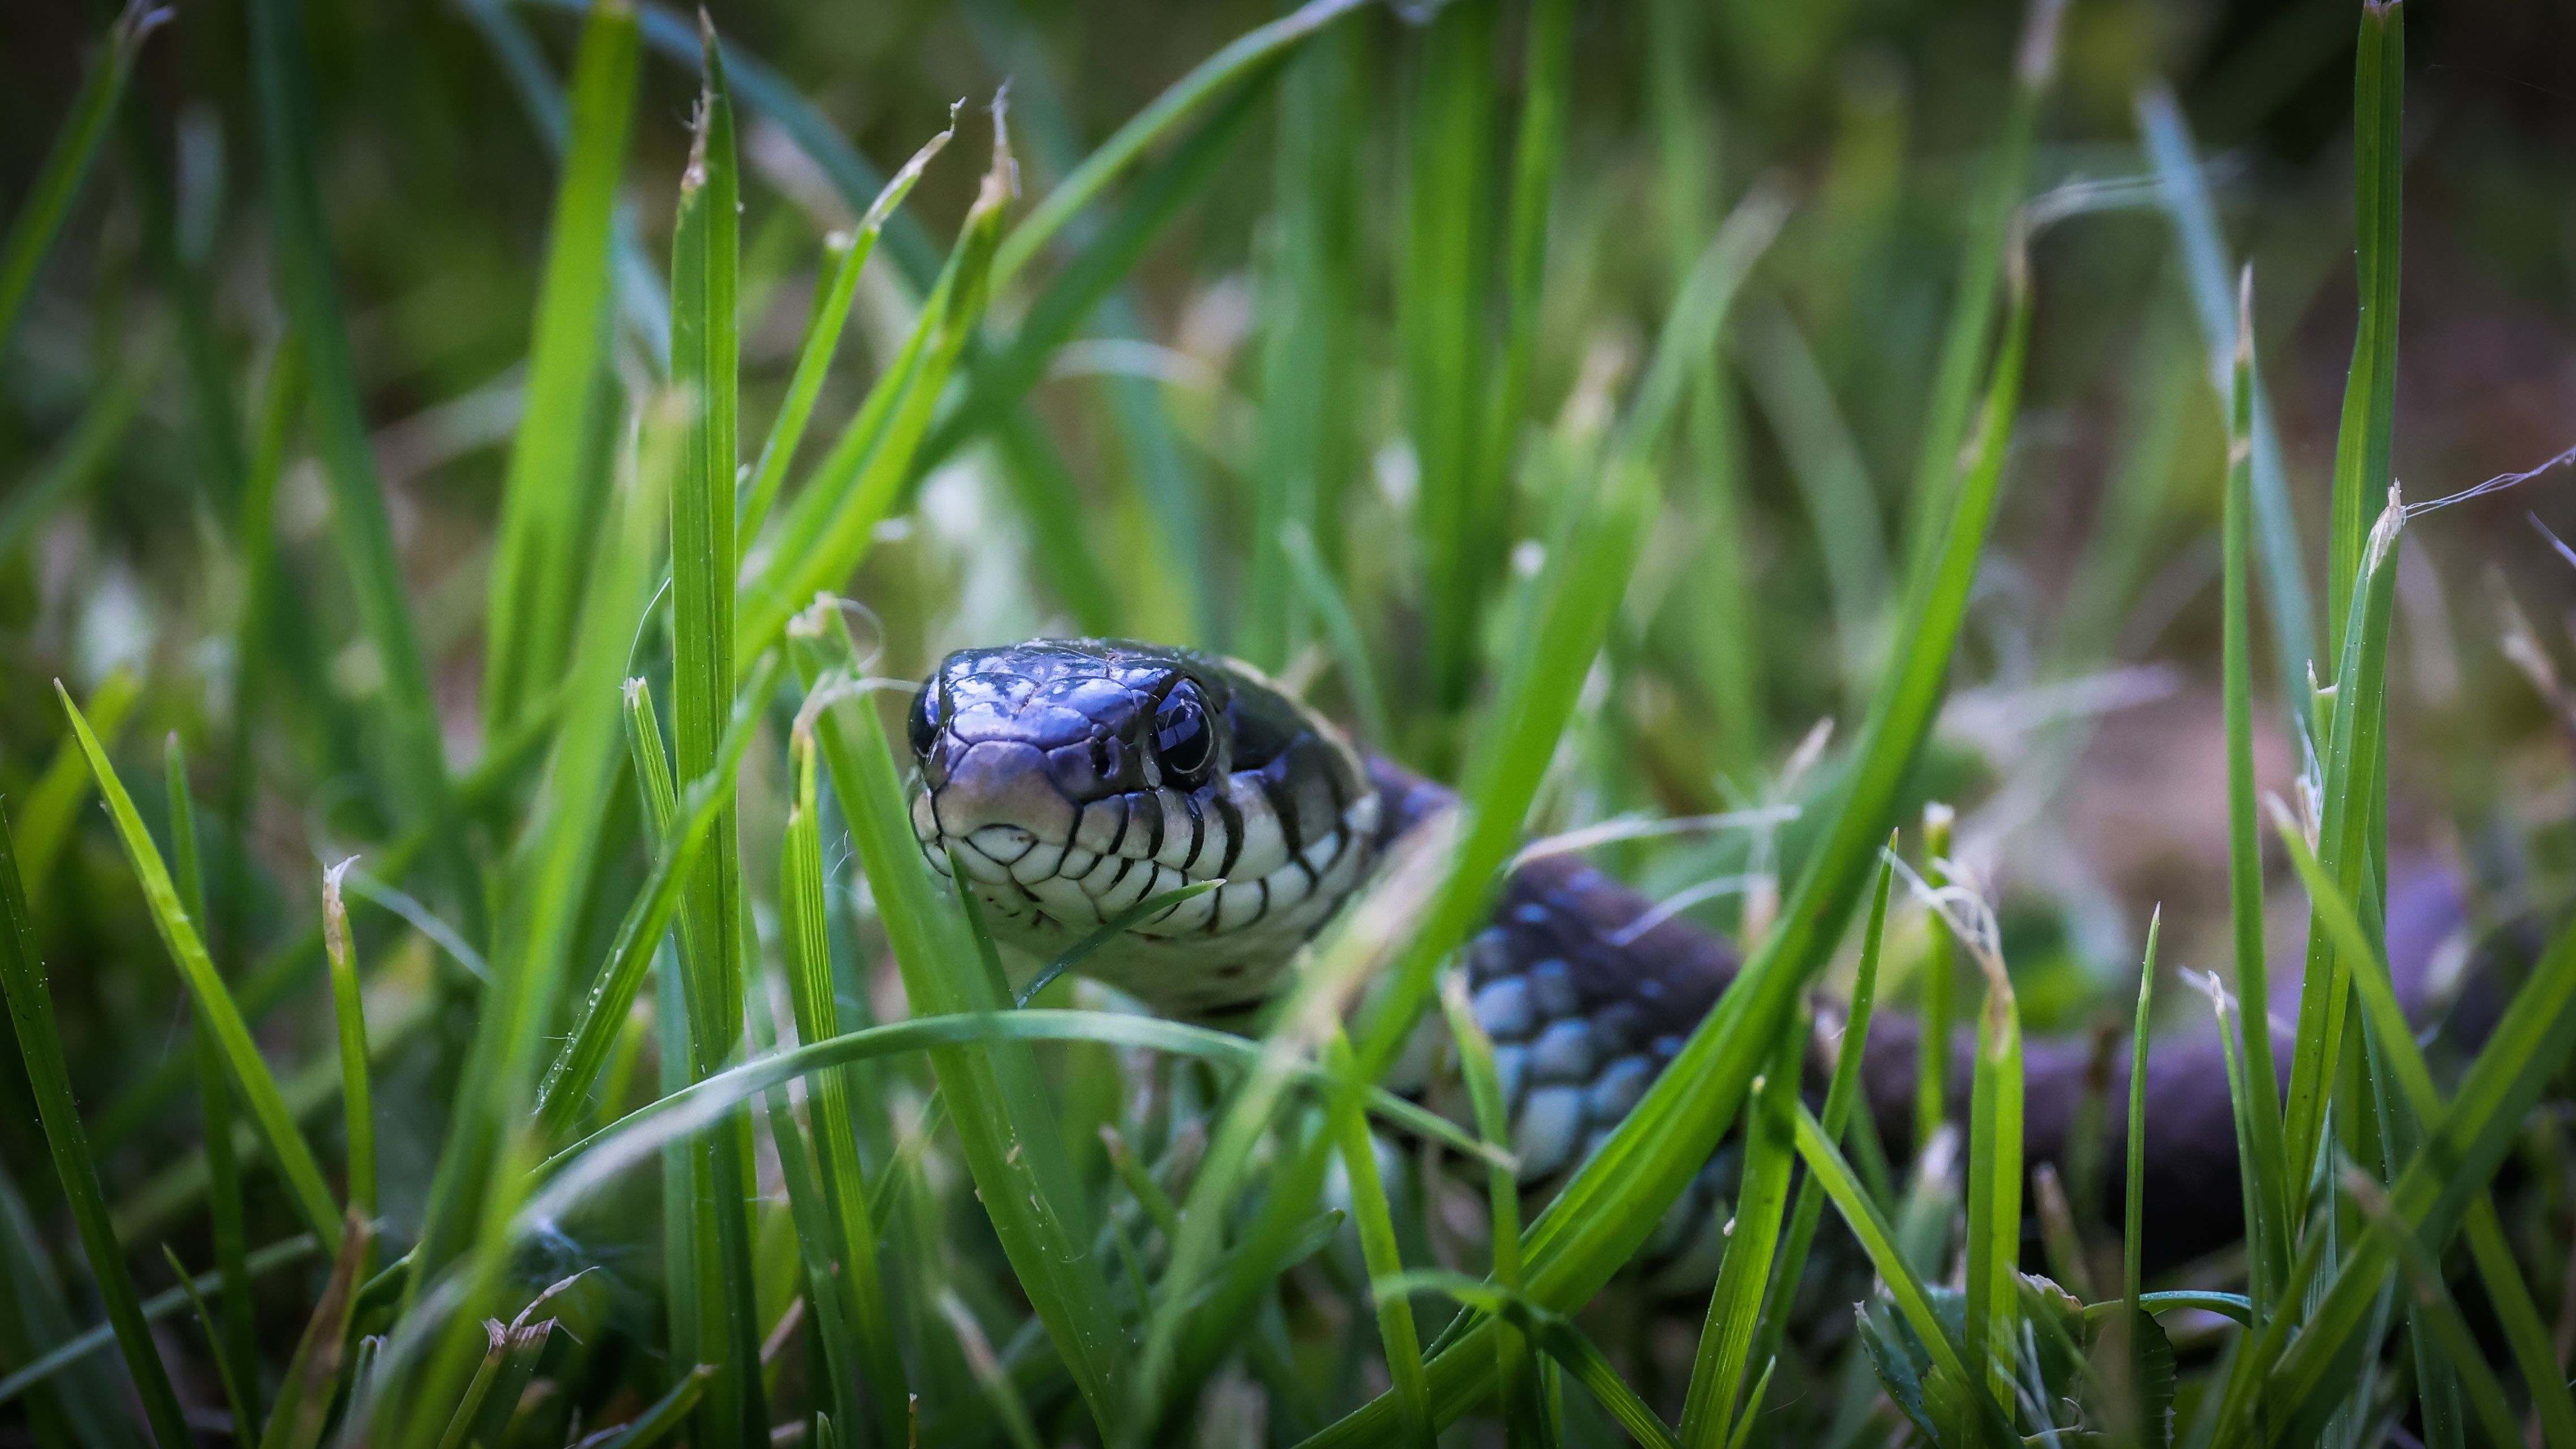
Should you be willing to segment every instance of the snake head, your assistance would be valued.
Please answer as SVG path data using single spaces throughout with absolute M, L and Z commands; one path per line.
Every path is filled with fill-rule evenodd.
M 1083 967 L 1159 1003 L 1194 994 L 1202 976 L 1236 1001 L 1248 996 L 1239 958 L 1259 954 L 1264 980 L 1359 877 L 1377 805 L 1353 754 L 1334 729 L 1246 666 L 1180 649 L 1122 641 L 1039 641 L 952 653 L 914 696 L 906 731 L 918 771 L 911 811 L 917 839 L 936 871 L 955 874 L 989 906 L 996 936 L 1045 956 L 1149 899 L 1201 881 L 1226 882 L 1133 925 L 1124 946 L 1193 939 L 1187 956 L 1147 971 L 1131 951 L 1104 947 Z

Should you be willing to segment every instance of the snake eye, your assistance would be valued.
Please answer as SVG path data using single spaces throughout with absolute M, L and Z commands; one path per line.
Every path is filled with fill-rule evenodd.
M 1216 743 L 1203 696 L 1196 684 L 1184 678 L 1169 691 L 1158 706 L 1154 720 L 1155 750 L 1165 768 L 1195 781 L 1213 761 Z
M 937 739 L 941 714 L 938 697 L 938 681 L 934 679 L 925 683 L 917 693 L 908 713 L 907 730 L 910 746 L 917 757 L 927 756 Z

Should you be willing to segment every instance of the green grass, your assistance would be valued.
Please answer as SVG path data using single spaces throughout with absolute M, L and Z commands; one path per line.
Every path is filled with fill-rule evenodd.
M 2411 139 L 2402 10 L 2363 7 L 2350 100 L 2284 75 L 2270 121 L 2174 49 L 2052 0 L 1931 7 L 1288 6 L 727 13 L 724 36 L 643 0 L 485 0 L 406 50 L 297 0 L 253 0 L 244 67 L 126 12 L 20 145 L 0 270 L 1 973 L 22 1068 L 0 1084 L 0 1426 L 43 1442 L 180 1443 L 216 1408 L 262 1446 L 1362 1444 L 2002 1446 L 2089 1438 L 2152 1448 L 2576 1438 L 2557 1342 L 2571 1218 L 2561 1140 L 2576 1007 L 2560 744 L 2507 689 L 2466 589 L 2449 590 L 2456 699 L 2421 705 L 2468 510 L 2410 528 L 2389 481 L 2453 459 L 2396 428 L 2402 150 L 2497 123 L 2462 107 Z M 1011 956 L 918 854 L 905 797 L 901 690 L 951 646 L 1122 629 L 1243 656 L 1459 798 L 1406 838 L 1259 1017 L 1217 1025 L 1156 1019 L 1080 976 L 1097 934 L 1048 963 Z M 1651 895 L 1758 877 L 1689 918 L 1745 937 L 1742 972 L 1628 1117 L 1546 1197 L 1523 1193 L 1503 1089 L 1517 1049 L 1484 1038 L 1457 961 L 1531 834 L 1563 835 Z M 2408 1018 L 2389 953 L 2413 822 L 2442 815 L 2484 862 L 2473 914 L 2548 943 L 2478 1051 Z M 2207 1021 L 2157 1006 L 2159 959 L 2233 967 L 2216 997 L 2242 1203 L 2151 1198 L 2146 1067 Z M 1660 1297 L 1636 1265 L 1672 1204 L 1731 1139 L 1716 1280 Z M 2347 194 L 2359 320 L 2332 459 L 2266 399 L 2318 393 L 2292 331 L 2337 322 Z M 2114 735 L 2052 696 L 2136 662 L 2171 664 L 2191 727 Z M 2129 1028 L 2125 1190 L 2113 1202 L 2107 1075 L 2060 1104 L 2024 1073 L 2091 1029 L 2102 1071 Z M 1899 1162 L 1880 1150 L 1863 1056 L 1922 1026 Z M 464 394 L 516 407 L 505 437 L 423 469 L 404 454 Z M 2107 841 L 2092 737 L 2227 841 L 2133 805 Z M 2300 1015 L 2285 1064 L 2264 1021 L 2280 921 L 2307 915 Z M 2243 1212 L 2244 1241 L 2178 1267 L 2147 1254 L 2165 1214 Z M 1759 835 L 1590 826 L 1794 803 Z M 2027 1180 L 2024 1123 L 2068 1111 L 2085 1145 Z M 2032 193 L 2074 182 L 2112 199 L 2033 235 Z M 2269 758 L 2307 766 L 2308 816 L 2260 797 Z M 2222 15 L 2208 61 L 2289 62 Z M 1890 899 L 1902 843 L 1946 907 Z M 248 190 L 222 178 L 225 128 L 259 158 Z M 992 132 L 981 166 L 946 154 L 959 124 Z M 2410 315 L 2454 295 L 2418 272 Z

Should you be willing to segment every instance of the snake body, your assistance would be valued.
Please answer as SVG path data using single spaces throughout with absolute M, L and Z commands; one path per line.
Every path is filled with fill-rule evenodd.
M 1271 993 L 1301 946 L 1355 894 L 1396 839 L 1450 803 L 1450 792 L 1358 747 L 1338 727 L 1246 663 L 1129 640 L 1042 640 L 951 654 L 915 695 L 907 729 L 917 768 L 912 824 L 927 859 L 985 903 L 996 935 L 1047 960 L 1139 903 L 1192 882 L 1225 882 L 1132 925 L 1076 967 L 1166 1014 L 1204 1018 L 1241 1010 Z M 1494 1042 L 1524 1184 L 1543 1186 L 1577 1165 L 1631 1109 L 1739 970 L 1735 948 L 1690 921 L 1656 914 L 1648 900 L 1571 855 L 1542 855 L 1518 865 L 1502 888 L 1495 915 L 1462 952 L 1475 1018 Z M 2149 1259 L 2169 1263 L 2225 1245 L 2241 1234 L 2233 1119 L 2218 1033 L 2206 1028 L 2157 1045 L 2150 1057 L 2145 1161 Z M 2093 1041 L 2033 1039 L 2026 1045 L 2026 1162 L 2062 1162 L 2074 1144 L 2078 1103 L 2127 1075 L 2126 1051 Z M 1721 1203 L 1731 1194 L 1732 1156 L 1723 1151 L 1675 1205 L 1646 1256 L 1661 1272 L 1702 1282 L 1723 1240 Z M 2446 876 L 2421 872 L 2390 899 L 2390 955 L 2410 1013 L 2431 1005 L 2421 961 L 2461 909 Z M 1912 1019 L 1880 1012 L 1862 1065 L 1868 1105 L 1885 1141 L 1910 1141 L 1918 1031 Z M 2116 1203 L 2125 1124 L 2112 1112 L 2101 1145 Z M 1964 1107 L 1969 1048 L 1955 1047 L 1954 1109 Z

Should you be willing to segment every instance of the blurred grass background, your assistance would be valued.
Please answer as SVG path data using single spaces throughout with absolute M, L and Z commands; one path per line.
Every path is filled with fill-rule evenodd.
M 1225 649 L 1287 674 L 1403 758 L 1442 772 L 1517 642 L 1501 601 L 1561 534 L 1543 445 L 1512 468 L 1521 420 L 1581 419 L 1623 393 L 1676 286 L 1718 220 L 1757 184 L 1794 201 L 1678 431 L 1656 527 L 1546 799 L 1550 825 L 1775 799 L 1785 761 L 1820 718 L 1852 731 L 1889 634 L 1940 349 L 1986 150 L 2003 124 L 2022 6 L 1846 0 L 1790 4 L 1569 6 L 1563 157 L 1538 257 L 1512 255 L 1527 7 L 1365 8 L 1242 104 L 1221 103 L 1148 168 L 1172 187 L 1170 219 L 1037 369 L 1026 415 L 932 432 L 943 459 L 845 587 L 882 621 L 881 673 L 917 676 L 946 649 L 1049 632 L 1110 632 Z M 27 857 L 77 1086 L 108 1105 L 182 1053 L 185 1014 L 45 684 L 60 677 L 109 738 L 157 829 L 170 809 L 145 760 L 175 731 L 198 762 L 201 811 L 247 825 L 207 839 L 211 934 L 228 973 L 319 919 L 319 861 L 379 845 L 412 814 L 368 729 L 386 690 L 296 377 L 243 8 L 189 3 L 143 45 L 127 99 L 0 365 L 0 785 Z M 2230 256 L 2257 269 L 2257 331 L 2306 559 L 2322 557 L 2326 486 L 2352 333 L 2352 6 L 2079 0 L 2068 9 L 2030 163 L 2037 319 L 2010 477 L 1940 734 L 1916 793 L 1961 803 L 1959 854 L 1995 892 L 2031 1029 L 2076 1030 L 2121 1007 L 2152 903 L 2166 903 L 2165 961 L 2205 968 L 2226 950 L 2218 583 L 2225 416 L 2141 117 L 2167 92 L 2202 157 Z M 564 5 L 309 4 L 315 174 L 362 407 L 447 754 L 460 772 L 487 755 L 484 609 L 558 171 L 561 93 L 579 21 Z M 2480 0 L 2412 16 L 2396 474 L 2417 499 L 2539 462 L 2576 438 L 2576 19 L 2549 7 Z M 2481 922 L 2560 902 L 2570 872 L 2568 726 L 2507 655 L 2520 637 L 2567 665 L 2568 565 L 2522 515 L 2576 538 L 2561 477 L 2416 529 L 2400 581 L 2390 822 L 2395 854 L 2459 871 Z M 736 3 L 714 11 L 730 53 L 796 91 L 880 174 L 1008 79 L 1025 214 L 1096 144 L 1270 7 L 965 2 L 837 7 Z M 746 438 L 786 395 L 829 231 L 855 220 L 851 177 L 752 104 L 743 109 L 740 315 Z M 440 1102 L 471 1027 L 449 959 L 487 944 L 464 893 L 427 874 L 366 885 L 365 954 L 407 972 L 379 1103 Z M 622 182 L 612 370 L 625 394 L 646 389 L 671 342 L 660 277 L 698 77 L 655 38 L 643 66 Z M 982 169 L 954 154 L 928 171 L 860 282 L 853 324 L 815 414 L 833 432 L 898 346 Z M 18 214 L 110 14 L 68 4 L 13 15 L 0 78 L 0 210 Z M 166 1169 L 196 1134 L 193 1113 L 135 1108 L 93 1130 L 116 1196 L 189 1223 Z M 1740 840 L 1616 851 L 1621 871 L 1657 895 L 1745 865 Z M 440 1137 L 431 1111 L 381 1140 L 389 1206 L 417 1199 Z M 263 1028 L 276 1060 L 326 1063 L 333 1024 L 318 995 Z M 2286 791 L 2295 769 L 2270 660 L 2258 674 L 2260 779 Z M 785 819 L 783 766 L 755 752 L 743 835 L 773 840 Z M 11 1165 L 43 1160 L 21 1079 L 0 1073 L 0 1148 Z M 1075 250 L 1155 212 L 1149 179 L 1061 233 Z M 1045 260 L 995 298 L 997 335 L 1035 318 Z M 273 565 L 240 545 L 273 462 Z M 2565 1232 L 2531 1219 L 2533 1262 L 2563 1266 Z M 1913 916 L 1888 970 L 1902 984 L 1925 936 Z M 13 1188 L 41 1221 L 54 1188 L 29 1172 Z M 600 891 L 588 934 L 611 930 L 624 889 Z M 1734 930 L 1747 907 L 1722 897 L 1696 913 Z

